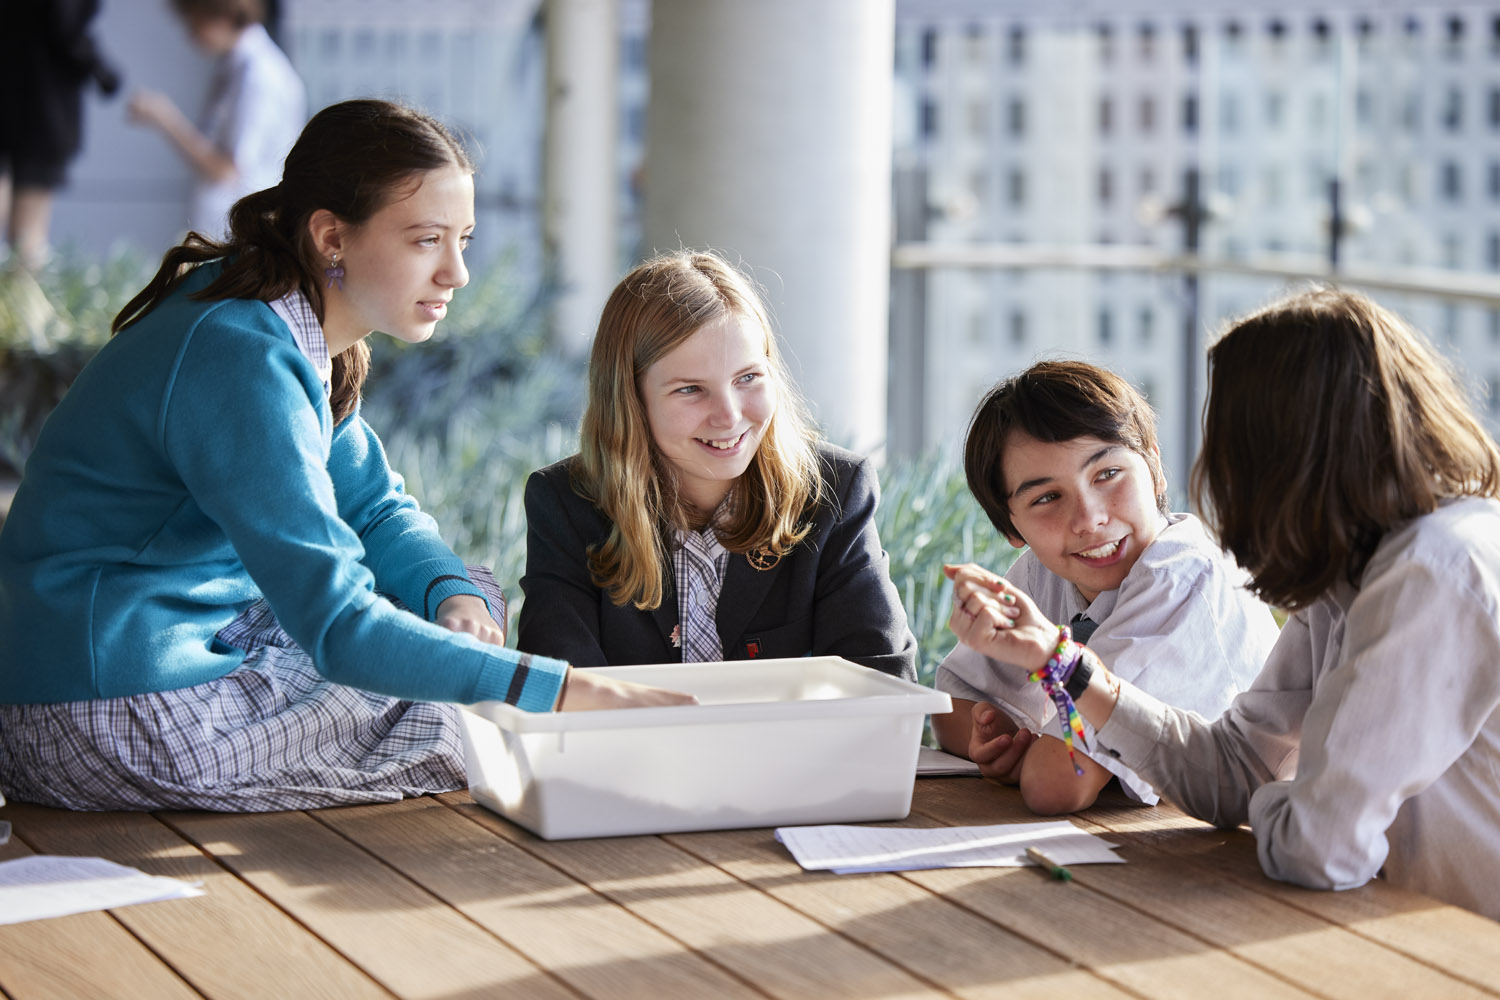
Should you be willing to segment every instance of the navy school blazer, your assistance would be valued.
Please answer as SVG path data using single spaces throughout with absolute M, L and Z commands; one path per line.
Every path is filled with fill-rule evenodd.
M 915 680 L 917 645 L 889 573 L 888 558 L 880 544 L 873 516 L 878 500 L 878 481 L 867 461 L 843 449 L 820 444 L 817 453 L 828 499 L 817 507 L 809 535 L 773 567 L 757 571 L 745 554 L 731 553 L 715 616 L 725 660 L 833 655 L 909 680 Z M 605 514 L 571 489 L 570 470 L 576 455 L 531 474 L 525 492 L 528 538 L 518 648 L 588 666 L 681 662 L 681 652 L 670 640 L 680 618 L 670 566 L 665 574 L 662 604 L 653 610 L 638 610 L 631 602 L 619 607 L 589 576 L 586 550 L 606 539 L 611 525 Z

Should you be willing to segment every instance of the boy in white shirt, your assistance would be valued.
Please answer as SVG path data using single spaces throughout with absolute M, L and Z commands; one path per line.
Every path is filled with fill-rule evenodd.
M 1047 361 L 993 387 L 975 412 L 964 447 L 968 486 L 999 531 L 1016 547 L 1028 547 L 1006 575 L 1052 620 L 1071 623 L 1075 639 L 1088 645 L 1115 673 L 1174 705 L 1216 718 L 1258 672 L 1279 633 L 1268 609 L 1244 588 L 1244 575 L 1191 514 L 1168 513 L 1153 411 L 1139 393 L 1117 375 L 1096 366 L 1075 361 Z M 1018 785 L 1029 809 L 1044 815 L 1087 809 L 1110 778 L 1117 776 L 1129 797 L 1150 805 L 1158 800 L 1152 787 L 1108 754 L 1092 757 L 1076 746 L 1079 776 L 1063 740 L 1041 733 L 1057 716 L 1044 690 L 1019 672 L 960 645 L 940 665 L 935 686 L 953 696 L 954 711 L 933 718 L 933 729 L 943 749 L 975 760 L 987 776 Z

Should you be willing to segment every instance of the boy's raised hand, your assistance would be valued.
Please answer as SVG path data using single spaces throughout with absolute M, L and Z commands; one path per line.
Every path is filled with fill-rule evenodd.
M 954 583 L 953 607 L 948 627 L 964 645 L 992 659 L 1014 664 L 1031 671 L 1043 666 L 1056 648 L 1058 640 L 1058 627 L 1043 616 L 1027 595 L 1004 579 L 973 563 L 959 566 L 945 565 L 944 572 Z
M 1021 765 L 1027 751 L 1038 737 L 1025 727 L 1015 731 L 1014 726 L 994 705 L 984 702 L 977 702 L 972 706 L 968 757 L 979 766 L 981 774 L 1006 784 L 1018 784 L 1020 779 Z

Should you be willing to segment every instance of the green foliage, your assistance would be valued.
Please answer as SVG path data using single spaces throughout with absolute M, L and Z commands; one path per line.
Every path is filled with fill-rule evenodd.
M 894 463 L 881 470 L 882 496 L 876 517 L 881 539 L 890 557 L 891 576 L 897 587 L 919 646 L 919 681 L 931 685 L 938 664 L 955 643 L 947 628 L 953 586 L 942 572 L 943 563 L 976 562 L 996 572 L 1006 571 L 1018 553 L 994 528 L 968 490 L 960 463 L 942 454 L 932 454 L 911 462 Z
M 60 257 L 36 274 L 10 267 L 0 268 L 0 400 L 0 472 L 20 469 L 31 449 L 41 425 L 88 359 L 109 339 L 110 324 L 119 308 L 147 282 L 153 265 L 139 254 L 121 253 L 101 263 Z

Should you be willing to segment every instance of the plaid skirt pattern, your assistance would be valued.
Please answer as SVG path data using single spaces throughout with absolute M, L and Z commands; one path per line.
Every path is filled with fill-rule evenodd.
M 249 653 L 239 667 L 224 677 L 188 688 L 108 699 L 33 705 L 0 705 L 0 788 L 10 799 L 75 810 L 196 809 L 241 812 L 270 811 L 380 802 L 466 787 L 466 773 L 456 705 L 406 701 L 331 682 L 319 675 L 309 656 L 287 637 L 266 607 L 257 604 L 219 635 Z M 488 569 L 470 567 L 471 576 L 498 609 L 505 600 Z

